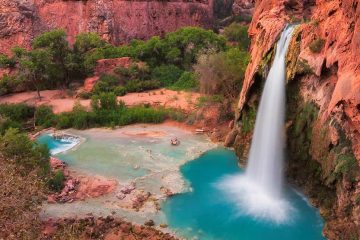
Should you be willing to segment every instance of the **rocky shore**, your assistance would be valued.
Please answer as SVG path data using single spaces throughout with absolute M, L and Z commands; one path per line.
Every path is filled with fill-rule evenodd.
M 161 231 L 150 226 L 138 225 L 127 222 L 121 219 L 117 219 L 111 216 L 94 218 L 96 217 L 89 215 L 88 217 L 82 218 L 70 218 L 54 220 L 50 219 L 44 222 L 43 226 L 41 240 L 54 239 L 71 239 L 75 237 L 77 239 L 96 239 L 113 240 L 117 239 L 132 240 L 136 239 L 151 240 L 175 240 L 176 238 L 170 234 Z

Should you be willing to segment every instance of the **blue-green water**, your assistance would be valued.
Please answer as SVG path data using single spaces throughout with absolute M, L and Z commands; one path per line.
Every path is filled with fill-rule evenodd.
M 241 215 L 238 208 L 219 187 L 218 183 L 226 176 L 242 174 L 242 170 L 237 166 L 237 159 L 233 151 L 222 148 L 217 148 L 207 152 L 196 159 L 181 166 L 181 174 L 191 187 L 192 191 L 176 195 L 164 201 L 162 205 L 162 212 L 157 223 L 166 222 L 171 230 L 176 231 L 178 235 L 187 239 L 216 240 L 260 240 L 264 239 L 285 240 L 319 240 L 324 239 L 322 235 L 323 222 L 317 210 L 309 205 L 304 197 L 288 186 L 286 190 L 286 198 L 291 204 L 294 210 L 290 212 L 289 220 L 284 224 L 274 224 L 268 221 L 259 220 L 247 215 Z M 135 172 L 146 166 L 146 169 L 160 168 L 161 163 L 179 155 L 174 153 L 185 151 L 180 149 L 168 148 L 166 144 L 162 144 L 159 139 L 155 142 L 136 139 L 136 142 L 123 139 L 117 135 L 111 136 L 112 132 L 106 132 L 95 137 L 92 132 L 74 132 L 87 139 L 76 150 L 56 155 L 70 164 L 69 166 L 94 174 L 113 177 L 116 175 L 118 180 L 136 177 Z M 105 204 L 109 199 L 105 198 L 88 202 L 79 202 L 78 210 L 79 214 L 81 209 L 106 212 Z M 55 140 L 50 136 L 45 134 L 38 139 L 39 142 L 48 144 L 50 150 L 62 150 L 71 147 L 68 143 Z M 60 217 L 67 212 L 71 212 L 75 214 L 73 205 L 49 205 L 55 209 L 47 211 Z M 154 163 L 143 156 L 148 146 L 157 157 Z M 135 169 L 126 165 L 134 161 L 142 167 Z M 155 180 L 151 189 L 160 188 L 159 183 Z M 124 152 L 138 152 L 138 155 L 130 156 Z M 137 143 L 144 147 L 144 152 L 137 147 Z M 176 161 L 170 161 L 166 166 L 174 165 Z M 191 142 L 187 136 L 189 144 L 194 146 L 195 142 Z M 156 153 L 161 150 L 163 157 Z M 111 201 L 116 201 L 113 195 Z M 117 210 L 110 207 L 110 211 Z M 116 159 L 122 159 L 127 161 L 120 161 Z M 165 150 L 170 152 L 163 154 Z M 151 181 L 150 177 L 145 181 Z
M 237 160 L 233 151 L 220 148 L 214 150 L 210 150 L 196 160 L 190 162 L 181 167 L 181 171 L 184 176 L 190 183 L 193 190 L 194 191 L 174 196 L 163 203 L 163 209 L 168 219 L 169 226 L 177 230 L 183 236 L 189 238 L 196 236 L 198 239 L 245 240 L 261 240 L 265 239 L 284 240 L 316 240 L 324 239 L 322 235 L 323 222 L 316 209 L 310 206 L 302 196 L 289 187 L 286 190 L 286 196 L 291 203 L 294 210 L 287 223 L 279 225 L 269 223 L 244 215 L 238 215 L 238 209 L 227 199 L 222 191 L 215 186 L 224 176 L 229 175 L 237 174 L 241 171 L 237 165 Z

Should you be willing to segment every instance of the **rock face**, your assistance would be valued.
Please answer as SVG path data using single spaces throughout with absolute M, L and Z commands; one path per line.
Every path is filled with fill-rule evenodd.
M 243 16 L 250 17 L 252 16 L 255 5 L 255 0 L 235 0 L 232 6 L 232 11 L 234 15 L 239 15 Z
M 287 56 L 287 74 L 288 78 L 287 89 L 288 120 L 287 124 L 288 144 L 288 178 L 300 186 L 320 209 L 322 215 L 326 221 L 324 232 L 329 239 L 359 239 L 360 235 L 360 125 L 360 57 L 360 3 L 355 0 L 310 0 L 306 1 L 294 0 L 264 0 L 256 2 L 253 18 L 249 30 L 249 34 L 252 40 L 251 51 L 252 59 L 247 69 L 236 115 L 235 127 L 239 133 L 235 139 L 235 148 L 241 159 L 245 159 L 249 148 L 251 133 L 246 126 L 253 126 L 256 110 L 261 92 L 261 88 L 272 60 L 275 44 L 287 22 L 301 22 L 294 34 Z
M 213 0 L 195 0 L 191 1 L 179 0 L 166 1 L 146 0 L 135 1 L 127 0 L 94 0 L 90 1 L 70 0 L 0 0 L 0 52 L 7 53 L 9 52 L 10 47 L 17 45 L 28 47 L 32 39 L 41 32 L 56 28 L 65 28 L 70 42 L 74 42 L 76 35 L 81 32 L 96 32 L 101 35 L 104 39 L 114 44 L 118 44 L 126 42 L 134 38 L 142 39 L 146 39 L 154 35 L 162 35 L 169 31 L 173 31 L 184 26 L 201 26 L 207 28 L 211 27 L 214 19 L 213 12 Z

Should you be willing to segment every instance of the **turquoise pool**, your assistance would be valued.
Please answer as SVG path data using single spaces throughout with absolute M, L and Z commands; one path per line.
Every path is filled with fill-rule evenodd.
M 238 168 L 236 156 L 233 151 L 221 148 L 218 148 L 207 152 L 197 159 L 186 164 L 181 168 L 181 172 L 192 188 L 191 192 L 180 194 L 171 198 L 164 202 L 163 206 L 163 210 L 166 216 L 170 227 L 177 230 L 180 235 L 190 239 L 194 237 L 198 239 L 211 240 L 261 240 L 265 239 L 274 240 L 320 240 L 325 238 L 322 235 L 323 222 L 317 210 L 309 205 L 305 198 L 288 186 L 286 190 L 286 196 L 294 209 L 288 221 L 284 224 L 272 224 L 268 222 L 255 219 L 247 215 L 239 215 L 238 210 L 215 184 L 227 175 L 239 174 L 242 170 Z
M 95 130 L 79 131 L 72 131 L 72 134 L 81 136 L 85 141 L 73 150 L 60 153 L 55 155 L 68 163 L 70 168 L 89 174 L 100 175 L 116 179 L 120 182 L 145 177 L 137 182 L 138 186 L 157 194 L 160 186 L 164 184 L 163 179 L 169 172 L 173 173 L 175 167 L 180 167 L 180 179 L 176 180 L 177 183 L 184 181 L 190 191 L 175 195 L 162 201 L 162 210 L 156 213 L 138 212 L 130 212 L 118 207 L 115 195 L 111 195 L 89 200 L 66 204 L 55 204 L 45 205 L 43 212 L 47 217 L 60 217 L 76 215 L 85 215 L 90 211 L 96 215 L 106 215 L 116 211 L 116 216 L 125 217 L 132 221 L 142 223 L 148 218 L 154 219 L 157 224 L 164 223 L 169 224 L 169 229 L 181 237 L 188 239 L 215 240 L 260 240 L 264 239 L 277 240 L 318 240 L 325 239 L 322 235 L 323 221 L 316 208 L 311 207 L 304 197 L 288 185 L 286 189 L 286 198 L 291 203 L 293 210 L 286 223 L 278 224 L 260 220 L 248 215 L 239 214 L 237 207 L 216 184 L 225 176 L 242 174 L 243 170 L 238 167 L 236 157 L 233 151 L 222 148 L 215 148 L 201 137 L 188 135 L 179 131 L 176 135 L 185 140 L 179 148 L 172 148 L 168 146 L 168 141 L 174 134 L 175 129 L 170 128 L 165 131 L 165 135 L 154 137 L 147 137 L 129 134 L 130 129 L 134 134 L 145 129 L 130 128 L 121 132 L 105 130 L 99 132 Z M 72 147 L 68 143 L 54 140 L 47 134 L 40 136 L 39 141 L 47 144 L 52 151 Z M 188 163 L 186 159 L 193 155 L 195 149 L 206 153 Z M 149 173 L 162 169 L 161 175 L 156 178 Z M 158 128 L 146 128 L 146 131 L 160 132 Z M 150 148 L 153 157 L 148 156 Z

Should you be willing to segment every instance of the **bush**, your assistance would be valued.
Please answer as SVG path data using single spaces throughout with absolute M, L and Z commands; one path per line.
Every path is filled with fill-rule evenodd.
M 341 174 L 344 176 L 348 174 L 355 166 L 356 168 L 357 163 L 356 159 L 353 154 L 341 154 L 343 155 L 339 155 L 336 161 L 337 164 L 334 170 L 335 175 L 338 176 Z
M 91 98 L 93 94 L 94 93 L 90 92 L 83 91 L 79 93 L 78 96 L 79 98 L 84 99 L 91 99 Z
M 57 121 L 56 128 L 58 129 L 62 129 L 71 128 L 72 126 L 71 117 L 70 119 L 70 114 L 68 113 L 62 113 L 57 116 L 57 120 L 56 123 Z
M 125 87 L 123 86 L 118 86 L 114 88 L 114 94 L 117 96 L 122 96 L 126 95 L 127 91 Z
M 4 135 L 0 137 L 0 151 L 2 155 L 5 159 L 13 161 L 19 165 L 30 171 L 37 168 L 41 170 L 42 173 L 46 173 L 50 170 L 49 163 L 49 152 L 48 148 L 44 145 L 40 145 L 31 141 L 26 133 L 22 133 L 17 129 L 9 128 Z
M 127 83 L 126 83 L 125 87 L 127 92 L 141 92 L 149 90 L 157 89 L 161 87 L 161 85 L 159 81 L 155 80 L 144 80 L 146 81 L 134 80 L 136 81 L 131 81 Z
M 93 91 L 94 94 L 98 94 L 102 92 L 110 92 L 114 91 L 114 88 L 119 85 L 119 81 L 118 77 L 113 75 L 103 74 L 95 85 Z
M 172 109 L 167 109 L 168 117 L 173 120 L 176 121 L 180 122 L 184 122 L 186 120 L 187 116 L 186 112 L 185 114 L 181 109 L 174 109 L 170 108 Z
M 114 93 L 101 93 L 100 95 L 96 95 L 92 97 L 91 104 L 92 108 L 94 111 L 103 110 L 114 110 L 117 108 L 118 104 L 116 96 Z
M 47 183 L 50 190 L 57 192 L 62 190 L 64 186 L 65 177 L 63 171 L 58 170 L 60 171 L 55 172 L 53 176 L 48 180 L 48 183 Z
M 248 50 L 250 44 L 250 40 L 248 36 L 248 27 L 246 26 L 244 26 L 238 23 L 233 23 L 224 28 L 224 34 L 229 41 L 233 41 L 238 42 L 241 49 L 247 51 L 247 48 Z
M 8 94 L 13 92 L 18 85 L 19 85 L 20 81 L 18 81 L 15 77 L 6 75 L 4 75 L 0 80 L 0 96 Z
M 15 59 L 9 58 L 5 55 L 4 54 L 0 54 L 0 68 L 9 68 L 7 67 L 11 68 L 15 67 L 16 63 Z
M 27 121 L 28 120 L 31 118 L 33 118 L 34 114 L 35 108 L 27 105 L 25 104 L 1 104 L 0 107 L 0 115 L 7 118 L 11 119 L 12 121 L 23 122 Z
M 41 126 L 45 128 L 48 128 L 52 126 L 56 123 L 56 117 L 52 110 L 49 106 L 46 106 L 42 105 L 35 110 L 35 122 L 37 126 Z
M 169 86 L 173 84 L 179 79 L 183 72 L 184 71 L 174 65 L 161 65 L 163 66 L 156 67 L 152 70 L 152 74 L 151 75 L 152 79 L 160 81 L 162 86 Z
M 222 94 L 226 99 L 234 100 L 237 98 L 242 86 L 242 82 L 244 77 L 245 71 L 250 58 L 249 54 L 237 48 L 232 48 L 228 50 L 229 51 L 217 53 L 213 51 L 200 55 L 198 59 L 198 63 L 194 66 L 195 72 L 199 80 L 200 92 L 207 94 Z
M 21 129 L 22 127 L 20 123 L 7 118 L 0 118 L 0 135 L 3 135 L 6 131 L 6 130 L 10 128 L 14 128 Z
M 178 81 L 173 84 L 173 85 L 169 88 L 177 91 L 182 90 L 194 90 L 199 87 L 197 86 L 199 85 L 197 79 L 196 79 L 194 74 L 186 71 L 181 76 Z
M 91 125 L 91 113 L 87 112 L 85 108 L 78 102 L 76 102 L 74 106 L 73 110 L 70 114 L 70 120 L 73 128 L 80 129 L 85 129 L 90 127 Z
M 325 41 L 323 39 L 319 38 L 318 38 L 314 40 L 310 43 L 309 47 L 311 51 L 311 52 L 316 53 L 320 53 L 323 47 L 324 47 Z

